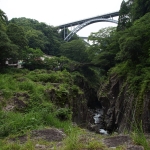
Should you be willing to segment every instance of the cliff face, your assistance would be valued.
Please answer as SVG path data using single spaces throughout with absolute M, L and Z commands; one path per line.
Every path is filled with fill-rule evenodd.
M 102 108 L 104 113 L 101 121 L 104 125 L 105 129 L 111 132 L 117 130 L 115 131 L 121 132 L 125 130 L 129 131 L 134 123 L 136 122 L 140 122 L 142 121 L 144 132 L 150 132 L 150 92 L 145 92 L 141 98 L 129 90 L 130 86 L 124 79 L 120 78 L 116 75 L 114 75 L 109 79 L 108 83 L 104 84 L 100 89 L 98 93 L 99 101 L 101 102 Z
M 89 120 L 93 120 L 93 116 L 89 116 L 89 112 L 88 109 L 90 108 L 94 109 L 96 107 L 94 106 L 101 107 L 100 102 L 98 102 L 97 93 L 95 89 L 89 86 L 88 82 L 83 79 L 82 77 L 78 76 L 76 81 L 75 84 L 76 84 L 82 89 L 83 93 L 82 94 L 72 93 L 75 95 L 73 100 L 72 105 L 73 117 L 72 115 L 73 122 L 75 122 L 79 125 L 84 127 L 88 125 L 86 124 L 91 121 Z

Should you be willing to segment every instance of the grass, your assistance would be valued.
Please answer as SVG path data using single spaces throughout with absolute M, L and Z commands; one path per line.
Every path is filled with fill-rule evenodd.
M 71 119 L 72 112 L 69 115 L 70 109 L 63 107 L 63 105 L 57 106 L 54 103 L 62 103 L 66 104 L 70 99 L 70 101 L 79 94 L 84 94 L 81 90 L 77 85 L 73 84 L 75 78 L 75 74 L 73 76 L 66 71 L 58 72 L 48 72 L 44 70 L 36 70 L 31 72 L 27 71 L 12 70 L 7 73 L 0 74 L 0 98 L 2 98 L 2 101 L 0 101 L 0 150 L 35 150 L 35 143 L 29 139 L 26 143 L 22 144 L 17 142 L 9 143 L 6 139 L 12 136 L 16 136 L 25 134 L 32 130 L 39 129 L 46 127 L 52 127 L 59 128 L 63 129 L 67 136 L 63 143 L 61 150 L 81 150 L 85 149 L 92 150 L 96 150 L 98 149 L 105 150 L 109 149 L 101 142 L 101 137 L 92 137 L 91 134 L 87 134 L 84 130 L 72 126 Z M 23 101 L 27 106 L 27 108 L 21 109 L 15 109 L 12 111 L 3 111 L 2 107 L 3 109 L 11 101 L 13 101 L 14 95 L 17 93 L 26 93 L 28 96 L 27 100 L 26 98 L 17 96 L 18 100 Z M 150 150 L 149 146 L 144 135 L 141 124 L 140 128 L 136 126 L 134 128 L 134 132 L 132 133 L 132 137 L 135 143 L 143 146 L 145 150 Z M 55 98 L 53 97 L 55 102 L 52 103 L 49 95 L 47 94 L 52 94 L 51 89 L 53 89 Z M 116 148 L 119 150 L 124 150 L 124 146 Z M 54 149 L 58 149 L 54 142 L 53 145 Z M 61 118 L 66 118 L 62 122 Z M 54 84 L 50 83 L 59 83 L 58 85 Z M 46 91 L 50 91 L 49 93 L 46 93 Z
M 0 115 L 0 136 L 3 137 L 10 136 L 8 135 L 15 134 L 23 134 L 29 130 L 32 130 L 37 129 L 42 126 L 51 126 L 64 129 L 64 131 L 67 131 L 68 127 L 71 125 L 71 121 L 69 120 L 64 121 L 60 121 L 56 116 L 55 110 L 53 113 L 52 108 L 44 108 L 40 107 L 39 110 L 31 111 L 27 113 L 11 112 L 1 112 Z
M 79 150 L 81 147 L 81 145 L 79 141 L 79 135 L 81 134 L 79 130 L 80 129 L 74 128 L 69 128 L 67 132 L 68 132 L 68 136 L 66 140 L 65 138 L 65 147 L 61 150 Z
M 143 130 L 142 126 L 142 122 L 140 123 L 138 124 L 140 125 L 134 124 L 133 127 L 133 131 L 131 135 L 132 138 L 135 144 L 140 145 L 144 147 L 144 150 L 150 150 L 150 146 L 149 143 L 148 143 L 144 133 Z
M 99 135 L 93 134 L 87 131 L 77 127 L 74 128 L 70 127 L 67 132 L 68 134 L 67 138 L 65 139 L 63 145 L 64 143 L 64 145 L 61 150 L 108 150 L 108 148 L 103 144 L 101 140 L 103 138 Z
M 26 143 L 22 144 L 18 143 L 20 142 L 9 142 L 6 140 L 2 140 L 4 141 L 0 140 L 0 149 L 3 150 L 35 150 L 35 143 L 29 139 L 28 140 Z
M 61 97 L 65 95 L 62 99 L 67 100 L 73 99 L 76 94 L 81 91 L 79 87 L 73 84 L 73 81 L 75 77 L 68 72 L 64 71 L 60 72 L 61 71 L 55 72 L 53 71 L 49 72 L 45 70 L 36 70 L 32 71 L 15 69 L 6 70 L 0 74 L 0 133 L 0 139 L 4 139 L 11 136 L 23 135 L 24 134 L 31 130 L 40 129 L 46 127 L 53 127 L 60 128 L 64 130 L 64 132 L 68 133 L 68 128 L 72 128 L 71 118 L 72 116 L 71 109 L 66 108 L 62 105 L 57 107 L 53 102 L 52 104 L 51 97 L 47 94 L 54 94 L 55 97 L 53 97 L 55 101 L 59 100 L 60 103 Z M 6 149 L 20 149 L 20 147 L 17 143 L 12 145 L 11 143 L 7 146 L 2 146 Z M 18 103 L 24 103 L 25 107 L 23 108 L 14 104 L 14 99 L 17 99 Z M 14 106 L 14 109 L 10 111 L 6 110 L 4 111 L 5 107 L 10 104 Z M 49 90 L 51 92 L 51 88 L 55 89 L 54 93 L 45 93 Z M 60 83 L 56 86 L 50 83 L 61 82 L 63 81 L 63 83 Z M 62 122 L 61 118 L 65 118 Z M 70 89 L 74 92 L 69 92 Z

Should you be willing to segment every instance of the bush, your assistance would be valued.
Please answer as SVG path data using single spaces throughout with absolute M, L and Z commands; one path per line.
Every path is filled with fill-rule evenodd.
M 71 120 L 72 117 L 72 113 L 70 109 L 65 108 L 61 108 L 57 110 L 56 113 L 56 117 L 60 119 L 62 121 L 67 120 Z

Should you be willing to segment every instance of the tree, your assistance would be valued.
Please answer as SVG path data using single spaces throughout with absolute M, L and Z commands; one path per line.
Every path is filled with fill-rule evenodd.
M 8 19 L 5 13 L 0 9 L 0 30 L 3 30 L 3 32 L 6 28 L 6 24 L 8 21 Z
M 67 42 L 61 45 L 60 47 L 60 51 L 61 55 L 65 56 L 73 60 L 80 62 L 82 62 L 82 63 L 87 61 L 88 60 L 88 56 L 86 52 L 86 48 L 85 44 L 82 40 L 78 39 L 80 40 L 73 40 L 69 42 Z
M 117 59 L 123 61 L 129 60 L 129 58 L 132 62 L 133 63 L 137 64 L 142 62 L 145 63 L 149 60 L 150 41 L 150 34 L 149 30 L 150 24 L 150 13 L 147 13 L 147 14 L 140 18 L 139 20 L 135 21 L 133 25 L 128 29 L 121 33 L 122 35 L 119 39 L 120 50 L 117 55 L 116 58 Z
M 40 68 L 44 62 L 43 62 L 42 58 L 44 54 L 39 48 L 34 49 L 32 48 L 26 47 L 24 51 L 22 52 L 24 52 L 22 56 L 23 56 L 24 63 L 24 67 L 25 67 L 32 70 L 34 69 L 38 69 L 36 68 L 40 69 Z
M 0 21 L 3 22 L 7 22 L 8 20 L 7 16 L 6 16 L 5 12 L 3 12 L 0 8 Z
M 46 47 L 47 46 L 45 45 L 49 43 L 47 38 L 41 31 L 32 29 L 33 30 L 29 30 L 26 32 L 26 36 L 29 42 L 28 45 L 29 43 L 29 47 L 34 48 L 32 49 L 39 48 L 43 51 L 45 51 Z
M 119 46 L 116 32 L 116 28 L 112 27 L 107 27 L 109 28 L 104 28 L 95 33 L 93 33 L 89 36 L 89 40 L 93 42 L 93 43 L 88 49 L 88 53 L 90 58 L 94 64 L 99 65 L 99 68 L 100 66 L 102 70 L 103 68 L 106 73 L 115 63 L 115 56 L 116 54 L 119 50 Z
M 6 63 L 5 62 L 8 58 L 15 59 L 16 59 L 16 58 L 18 55 L 18 45 L 17 47 L 14 43 L 13 45 L 12 43 L 5 32 L 1 31 L 0 32 L 0 66 L 2 66 Z
M 28 42 L 23 28 L 13 23 L 10 23 L 7 28 L 7 31 L 6 32 L 9 38 L 14 44 L 18 45 L 20 50 L 24 48 L 26 46 L 28 46 Z
M 131 26 L 130 11 L 130 4 L 126 2 L 123 0 L 121 4 L 121 6 L 119 12 L 119 16 L 117 29 L 118 31 L 123 30 L 124 30 L 129 27 Z
M 44 23 L 39 23 L 37 20 L 24 18 L 13 18 L 10 22 L 18 25 L 23 27 L 26 32 L 26 36 L 29 42 L 29 46 L 35 49 L 35 48 L 39 48 L 45 53 L 49 55 L 59 56 L 59 48 L 62 41 L 63 41 L 58 33 L 57 29 L 51 26 L 47 25 Z
M 143 16 L 147 13 L 150 12 L 150 0 L 134 0 L 133 3 L 132 14 L 132 18 L 133 20 L 132 19 L 133 22 Z

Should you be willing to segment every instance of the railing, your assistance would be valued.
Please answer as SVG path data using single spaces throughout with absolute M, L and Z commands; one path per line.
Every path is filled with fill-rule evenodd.
M 113 12 L 101 15 L 88 18 L 79 20 L 78 21 L 74 21 L 69 23 L 67 23 L 57 26 L 57 27 L 61 29 L 65 27 L 68 27 L 78 25 L 84 22 L 92 19 L 101 18 L 106 18 L 115 17 L 119 15 L 119 11 L 115 11 L 117 12 Z

